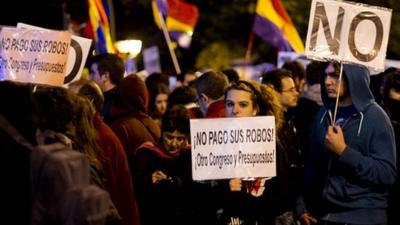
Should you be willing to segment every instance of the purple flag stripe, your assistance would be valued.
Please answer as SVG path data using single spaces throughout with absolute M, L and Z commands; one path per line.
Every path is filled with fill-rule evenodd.
M 253 25 L 253 32 L 256 34 L 265 41 L 269 43 L 273 46 L 281 51 L 292 51 L 292 49 L 289 43 L 284 37 L 283 33 L 282 32 L 275 24 L 268 20 L 256 14 Z
M 168 5 L 166 1 L 167 0 L 155 0 L 156 2 L 157 7 L 159 11 L 160 11 L 163 16 L 167 16 L 168 14 Z
M 96 42 L 98 49 L 99 52 L 102 53 L 107 53 L 108 51 L 106 41 L 106 37 L 104 31 L 101 26 L 102 25 L 99 25 L 96 31 L 97 36 L 97 40 Z
M 170 33 L 171 40 L 178 41 L 180 37 L 183 33 L 184 32 L 178 31 L 169 31 L 169 35 Z

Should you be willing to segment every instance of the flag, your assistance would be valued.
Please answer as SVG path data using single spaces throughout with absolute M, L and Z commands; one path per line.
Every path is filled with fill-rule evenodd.
M 168 5 L 167 0 L 152 0 L 152 7 L 154 20 L 158 27 L 161 29 L 161 24 L 160 20 L 159 13 L 165 18 L 167 16 L 168 12 Z
M 105 9 L 109 9 L 107 1 L 102 2 L 102 0 L 88 0 L 89 10 L 89 17 L 90 23 L 89 25 L 92 29 L 93 35 L 96 45 L 96 47 L 99 53 L 113 53 L 115 52 L 110 32 L 109 22 L 107 14 Z
M 168 30 L 172 40 L 176 41 L 181 47 L 189 47 L 192 35 L 196 24 L 198 20 L 199 14 L 197 7 L 182 0 L 152 0 L 153 15 L 156 23 L 161 29 L 159 13 L 166 17 L 165 21 L 167 30 Z
M 259 36 L 265 41 L 269 43 L 276 48 L 282 51 L 287 51 L 304 52 L 304 46 L 300 37 L 298 33 L 286 11 L 280 0 L 258 0 L 256 10 L 256 14 L 253 25 L 253 32 Z

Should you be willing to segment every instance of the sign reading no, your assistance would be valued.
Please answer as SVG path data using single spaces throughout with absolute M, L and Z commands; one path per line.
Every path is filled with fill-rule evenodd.
M 305 53 L 307 57 L 319 60 L 324 60 L 328 59 L 359 64 L 378 70 L 383 70 L 390 28 L 391 16 L 391 9 L 381 8 L 355 3 L 340 2 L 331 0 L 313 0 L 311 8 Z

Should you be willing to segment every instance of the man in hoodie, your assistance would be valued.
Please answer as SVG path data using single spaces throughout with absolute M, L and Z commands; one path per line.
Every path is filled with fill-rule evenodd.
M 298 199 L 297 212 L 301 222 L 308 225 L 315 223 L 329 225 L 349 224 L 366 225 L 387 224 L 386 214 L 388 189 L 395 179 L 396 174 L 395 143 L 394 133 L 389 119 L 385 112 L 375 101 L 369 87 L 369 77 L 368 70 L 364 67 L 352 65 L 343 65 L 343 81 L 339 81 L 340 66 L 336 64 L 330 64 L 326 69 L 321 84 L 321 94 L 324 105 L 318 113 L 314 124 L 309 156 L 306 167 L 305 183 L 303 196 Z M 334 122 L 335 103 L 337 95 L 339 99 L 336 119 Z
M 161 131 L 159 125 L 147 114 L 148 94 L 145 82 L 136 74 L 130 74 L 122 79 L 116 89 L 117 96 L 110 108 L 110 126 L 121 142 L 125 150 L 131 170 L 131 174 L 133 177 L 135 172 L 133 169 L 134 156 L 137 148 L 146 141 L 154 142 L 158 141 L 161 136 Z

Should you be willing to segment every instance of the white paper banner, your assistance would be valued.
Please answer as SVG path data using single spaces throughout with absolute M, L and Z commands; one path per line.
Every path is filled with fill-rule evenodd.
M 89 51 L 91 46 L 92 40 L 74 35 L 71 35 L 71 43 L 68 58 L 67 68 L 66 75 L 64 81 L 64 85 L 80 79 L 82 75 L 82 72 L 88 56 Z M 35 29 L 40 30 L 50 30 L 45 28 L 35 26 L 23 23 L 18 23 L 17 28 Z
M 3 27 L 0 32 L 0 80 L 12 80 L 16 81 L 46 84 L 59 86 L 63 85 L 71 38 L 71 34 L 67 32 L 55 31 L 43 31 Z
M 319 60 L 333 60 L 351 63 L 360 64 L 380 71 L 384 69 L 384 65 L 392 15 L 391 9 L 382 8 L 361 4 L 342 2 L 331 0 L 313 0 L 311 7 L 305 53 L 307 57 Z
M 273 116 L 262 116 L 258 117 L 231 118 L 209 119 L 190 119 L 191 137 L 192 169 L 193 180 L 200 180 L 238 178 L 267 177 L 271 177 L 276 176 L 275 125 L 275 121 Z

